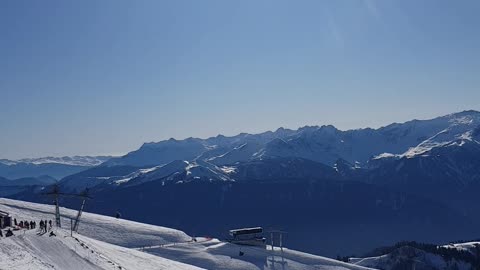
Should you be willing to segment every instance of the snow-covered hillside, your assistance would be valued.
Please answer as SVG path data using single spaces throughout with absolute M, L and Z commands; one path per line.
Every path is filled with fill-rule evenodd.
M 0 238 L 0 269 L 122 269 L 243 269 L 319 269 L 337 270 L 346 269 L 362 270 L 367 268 L 288 249 L 281 250 L 277 249 L 272 251 L 268 248 L 238 246 L 212 238 L 200 237 L 193 238 L 180 231 L 163 227 L 145 224 L 88 213 L 84 213 L 79 229 L 79 234 L 70 237 L 67 229 L 54 229 L 56 236 L 50 237 L 46 234 L 41 235 L 35 230 L 19 230 L 14 232 L 15 236 L 7 238 Z M 18 220 L 29 220 L 52 219 L 54 207 L 50 205 L 37 204 L 7 199 L 0 199 L 0 210 L 8 212 Z M 75 215 L 77 211 L 61 208 L 63 228 L 68 228 L 70 221 Z
M 126 174 L 116 173 L 112 176 L 103 176 L 93 175 L 86 177 L 82 175 L 73 175 L 62 180 L 60 185 L 68 190 L 82 190 L 86 188 L 91 188 L 101 184 L 107 184 L 124 187 L 136 185 L 152 181 L 161 181 L 165 183 L 177 183 L 195 181 L 232 181 L 226 172 L 215 165 L 200 161 L 198 162 L 191 162 L 179 160 L 175 160 L 167 164 L 145 168 L 137 169 L 132 172 L 127 172 Z M 112 166 L 110 169 L 114 169 Z
M 38 235 L 35 231 L 19 232 L 19 235 L 0 240 L 0 269 L 33 269 L 37 270 L 50 269 L 70 269 L 74 270 L 87 269 L 183 269 L 199 269 L 199 268 L 142 252 L 110 244 L 80 235 L 70 236 L 66 230 L 56 230 L 56 236 L 50 238 L 48 234 L 42 235 Z
M 454 243 L 446 245 L 438 246 L 427 244 L 407 243 L 403 244 L 399 243 L 396 247 L 386 248 L 390 250 L 386 252 L 381 252 L 381 255 L 363 258 L 350 258 L 348 261 L 352 264 L 388 270 L 407 269 L 423 269 L 468 270 L 478 268 L 478 261 L 480 254 L 480 242 L 466 242 L 464 243 Z
M 356 265 L 387 270 L 408 269 L 436 269 L 440 270 L 442 269 L 449 270 L 447 269 L 456 270 L 468 270 L 472 269 L 472 265 L 464 261 L 448 260 L 439 255 L 427 252 L 413 247 L 406 246 L 397 249 L 391 253 L 382 256 L 363 258 L 352 258 L 348 261 Z
M 472 242 L 452 243 L 447 245 L 441 246 L 445 248 L 450 248 L 455 249 L 461 251 L 465 251 L 475 255 L 479 250 L 480 252 L 480 241 L 472 241 Z

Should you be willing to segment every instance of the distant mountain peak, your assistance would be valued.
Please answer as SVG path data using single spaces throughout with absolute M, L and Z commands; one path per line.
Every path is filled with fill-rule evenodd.
M 480 117 L 480 112 L 475 110 L 466 110 L 462 111 L 450 114 L 447 116 L 458 116 L 475 115 L 479 115 Z
M 38 165 L 43 164 L 61 164 L 75 166 L 96 166 L 113 157 L 109 156 L 69 156 L 57 157 L 47 156 L 49 157 L 33 158 L 27 158 L 15 160 L 5 160 L 7 159 L 0 160 L 0 163 L 7 165 L 14 165 L 23 163 L 30 164 Z

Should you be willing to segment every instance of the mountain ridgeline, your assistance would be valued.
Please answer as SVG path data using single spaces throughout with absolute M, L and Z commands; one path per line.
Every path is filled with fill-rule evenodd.
M 220 237 L 227 229 L 242 226 L 261 226 L 284 229 L 289 232 L 287 240 L 293 247 L 330 255 L 359 253 L 380 245 L 388 245 L 395 241 L 410 240 L 435 242 L 478 237 L 480 201 L 477 195 L 480 190 L 480 112 L 465 111 L 428 120 L 414 120 L 403 123 L 396 123 L 377 129 L 361 129 L 342 131 L 332 126 L 307 126 L 297 130 L 283 129 L 257 134 L 241 134 L 231 137 L 219 136 L 206 139 L 190 138 L 183 140 L 172 139 L 155 143 L 146 143 L 137 150 L 120 157 L 111 158 L 99 165 L 65 177 L 58 183 L 63 191 L 76 192 L 89 188 L 93 197 L 98 198 L 88 205 L 90 211 L 109 214 L 119 211 L 130 219 L 180 228 L 191 234 L 209 234 Z M 29 200 L 46 201 L 37 189 L 33 188 L 16 194 L 12 197 Z M 73 206 L 78 202 L 67 198 L 62 203 Z M 351 245 L 343 244 L 347 239 Z
M 11 179 L 34 177 L 48 176 L 56 179 L 60 179 L 66 176 L 80 172 L 84 170 L 101 164 L 111 158 L 110 156 L 98 156 L 94 157 L 90 156 L 76 156 L 72 157 L 54 157 L 34 158 L 15 160 L 0 159 L 0 177 Z

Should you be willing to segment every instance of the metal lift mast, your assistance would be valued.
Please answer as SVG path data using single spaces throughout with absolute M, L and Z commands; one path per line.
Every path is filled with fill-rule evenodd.
M 53 190 L 50 192 L 44 193 L 47 195 L 52 195 L 54 196 L 55 210 L 55 217 L 56 225 L 57 227 L 61 227 L 61 222 L 59 204 L 59 195 L 63 195 L 64 194 L 59 191 L 59 188 L 57 184 L 54 184 L 53 186 Z
M 83 198 L 81 206 L 79 210 L 73 227 L 73 231 L 77 232 L 81 216 L 83 212 L 84 207 L 87 199 L 92 199 L 88 194 L 88 189 L 86 189 L 83 192 L 75 196 Z
M 79 194 L 61 193 L 58 184 L 54 184 L 53 187 L 52 191 L 43 194 L 48 195 L 52 195 L 54 196 L 55 208 L 55 216 L 56 226 L 60 228 L 61 226 L 61 218 L 59 206 L 59 197 L 62 196 L 75 197 L 79 197 L 83 199 L 82 202 L 81 207 L 77 215 L 73 229 L 75 231 L 77 231 L 81 215 L 82 215 L 85 204 L 87 199 L 91 199 L 91 198 L 88 194 L 88 189 Z

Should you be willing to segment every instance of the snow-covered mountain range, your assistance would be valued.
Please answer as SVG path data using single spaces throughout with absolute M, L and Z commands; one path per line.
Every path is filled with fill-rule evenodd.
M 76 166 L 90 167 L 99 165 L 113 157 L 110 156 L 65 156 L 63 157 L 52 157 L 30 158 L 20 159 L 16 160 L 0 159 L 0 163 L 7 165 L 15 165 L 23 163 L 30 164 L 40 165 L 41 164 L 60 164 Z
M 67 176 L 101 164 L 111 158 L 110 156 L 75 156 L 71 157 L 53 157 L 33 158 L 29 158 L 16 160 L 0 159 L 0 177 L 12 179 L 30 177 L 37 177 L 47 175 L 59 179 Z
M 270 131 L 258 134 L 248 134 L 244 133 L 230 137 L 221 135 L 207 139 L 191 138 L 180 140 L 171 139 L 154 143 L 146 143 L 138 149 L 120 157 L 73 157 L 25 159 L 15 161 L 7 160 L 0 160 L 0 176 L 8 178 L 34 177 L 42 175 L 49 175 L 56 178 L 61 178 L 95 166 L 128 166 L 137 168 L 136 172 L 132 171 L 130 175 L 109 174 L 116 183 L 137 183 L 170 176 L 175 172 L 177 181 L 189 181 L 194 179 L 213 180 L 239 180 L 239 167 L 245 168 L 247 164 L 256 164 L 265 160 L 302 159 L 333 167 L 340 160 L 354 165 L 355 168 L 374 169 L 382 165 L 405 159 L 412 159 L 420 157 L 431 157 L 434 152 L 448 152 L 452 149 L 475 149 L 480 143 L 480 113 L 476 111 L 465 111 L 427 120 L 414 120 L 403 123 L 396 123 L 377 129 L 370 128 L 341 131 L 332 126 L 308 126 L 294 130 L 280 128 L 275 131 Z M 129 181 L 137 176 L 142 176 L 143 181 Z M 189 164 L 187 170 L 184 164 Z M 170 175 L 164 175 L 166 170 Z M 295 168 L 291 167 L 291 174 Z
M 428 120 L 415 120 L 400 124 L 393 124 L 377 129 L 362 129 L 341 131 L 332 126 L 322 126 L 304 127 L 297 130 L 279 129 L 274 132 L 267 132 L 259 134 L 241 134 L 231 137 L 219 136 L 206 139 L 191 138 L 183 140 L 172 139 L 155 143 L 147 143 L 138 149 L 124 156 L 110 159 L 99 167 L 108 167 L 99 174 L 84 174 L 69 176 L 63 181 L 66 186 L 78 188 L 91 187 L 99 184 L 134 185 L 156 180 L 166 182 L 215 181 L 244 181 L 253 180 L 268 181 L 272 179 L 346 179 L 359 178 L 370 183 L 385 184 L 384 179 L 395 179 L 407 174 L 415 181 L 414 175 L 440 179 L 444 176 L 447 181 L 460 183 L 456 188 L 461 188 L 480 177 L 480 172 L 475 165 L 480 152 L 480 113 L 475 111 L 465 111 Z M 105 170 L 111 171 L 105 174 Z
M 258 134 L 241 134 L 231 137 L 219 136 L 206 139 L 190 138 L 183 140 L 172 139 L 155 143 L 146 143 L 141 148 L 122 157 L 110 159 L 106 165 L 121 165 L 144 166 L 165 164 L 175 160 L 184 160 L 191 161 L 201 159 L 217 165 L 230 165 L 239 162 L 277 157 L 296 157 L 308 159 L 323 163 L 327 165 L 332 165 L 340 158 L 353 163 L 358 162 L 365 165 L 371 158 L 410 157 L 421 155 L 434 148 L 469 141 L 478 142 L 478 137 L 480 122 L 480 113 L 476 111 L 465 111 L 427 120 L 414 120 L 400 124 L 396 123 L 377 129 L 370 128 L 342 131 L 332 126 L 308 126 L 295 130 L 281 129 Z

